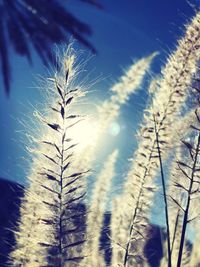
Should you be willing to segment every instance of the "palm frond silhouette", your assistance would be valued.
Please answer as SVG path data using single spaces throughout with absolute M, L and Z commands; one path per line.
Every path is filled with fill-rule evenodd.
M 69 35 L 72 36 L 95 53 L 95 49 L 87 39 L 87 36 L 90 36 L 92 32 L 89 26 L 81 21 L 68 11 L 62 2 L 58 0 L 40 1 L 34 0 L 18 0 L 14 1 L 6 0 L 1 1 L 0 10 L 1 19 L 0 26 L 0 56 L 3 79 L 5 93 L 9 95 L 10 90 L 11 72 L 9 53 L 9 43 L 11 43 L 15 52 L 20 55 L 27 57 L 27 58 L 31 64 L 32 58 L 32 52 L 34 49 L 45 64 L 52 58 L 50 51 L 50 48 L 56 43 L 66 42 Z M 83 2 L 101 7 L 96 1 L 91 0 L 89 1 L 83 0 Z

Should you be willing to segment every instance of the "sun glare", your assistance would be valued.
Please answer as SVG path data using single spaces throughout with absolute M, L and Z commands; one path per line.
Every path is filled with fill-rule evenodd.
M 75 125 L 71 131 L 71 135 L 74 142 L 78 144 L 77 149 L 81 150 L 95 143 L 96 140 L 98 136 L 99 130 L 97 123 L 90 119 L 86 119 L 88 120 L 84 120 Z

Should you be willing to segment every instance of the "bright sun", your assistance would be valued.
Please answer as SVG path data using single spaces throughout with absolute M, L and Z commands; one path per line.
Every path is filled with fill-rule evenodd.
M 99 129 L 97 125 L 98 124 L 93 121 L 94 120 L 88 119 L 80 122 L 73 127 L 72 128 L 70 132 L 70 134 L 72 137 L 74 141 L 74 142 L 78 144 L 77 149 L 81 150 L 86 147 L 90 145 L 94 144 L 98 137 L 99 131 Z
M 104 137 L 104 133 L 106 133 L 102 130 L 100 121 L 95 121 L 91 119 L 86 119 L 82 121 L 81 121 L 72 127 L 70 131 L 70 135 L 74 142 L 74 143 L 78 144 L 77 148 L 79 151 L 84 149 L 87 147 L 91 146 L 95 146 L 100 142 L 99 138 Z M 118 135 L 119 134 L 121 129 L 119 124 L 116 122 L 112 122 L 114 123 L 111 123 L 106 132 L 114 137 Z

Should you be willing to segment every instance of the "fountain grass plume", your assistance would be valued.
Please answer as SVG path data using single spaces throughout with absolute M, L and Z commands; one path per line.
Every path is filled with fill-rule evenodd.
M 16 245 L 10 257 L 12 266 L 44 266 L 75 267 L 83 258 L 81 251 L 81 247 L 85 240 L 83 223 L 85 215 L 85 208 L 80 204 L 85 195 L 84 183 L 82 180 L 84 173 L 74 168 L 72 163 L 76 156 L 76 145 L 69 134 L 72 127 L 82 119 L 82 114 L 75 114 L 72 107 L 74 102 L 82 95 L 81 88 L 75 85 L 74 79 L 76 70 L 75 61 L 76 57 L 72 47 L 70 45 L 66 53 L 62 56 L 62 60 L 58 70 L 52 78 L 47 78 L 46 90 L 49 97 L 45 108 L 46 112 L 34 112 L 41 125 L 41 130 L 37 135 L 37 144 L 33 150 L 33 158 L 29 176 L 28 177 L 30 183 L 25 193 L 20 210 L 20 216 L 19 227 L 15 234 L 16 240 Z
M 104 220 L 104 216 L 106 211 L 106 205 L 109 192 L 111 188 L 112 180 L 115 174 L 115 164 L 117 159 L 118 153 L 117 149 L 111 153 L 105 162 L 100 172 L 97 176 L 93 191 L 92 192 L 92 196 L 91 203 L 89 207 L 89 212 L 87 216 L 87 228 L 86 228 L 88 240 L 85 244 L 85 254 L 88 255 L 84 260 L 83 266 L 102 266 L 102 267 L 106 265 L 104 261 L 104 255 L 100 249 L 100 239 L 101 233 L 103 229 Z

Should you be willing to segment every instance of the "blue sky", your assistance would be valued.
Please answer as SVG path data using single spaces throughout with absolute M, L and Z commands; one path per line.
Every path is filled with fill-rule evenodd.
M 90 94 L 90 98 L 97 103 L 108 97 L 108 90 L 112 84 L 122 73 L 123 69 L 131 64 L 132 60 L 146 56 L 155 51 L 161 52 L 153 64 L 152 72 L 158 73 L 167 56 L 175 47 L 176 41 L 183 31 L 183 24 L 195 13 L 185 0 L 170 0 L 166 1 L 152 0 L 103 0 L 102 3 L 104 9 L 100 10 L 90 6 L 81 4 L 77 1 L 68 1 L 70 10 L 79 18 L 84 22 L 88 23 L 93 31 L 93 35 L 90 39 L 92 43 L 99 53 L 92 57 L 88 63 L 86 68 L 90 74 L 90 78 L 101 77 L 100 82 L 96 83 L 92 89 L 94 92 Z M 27 129 L 21 124 L 21 120 L 26 120 L 31 126 L 32 114 L 32 105 L 34 106 L 41 102 L 41 96 L 37 88 L 37 75 L 46 76 L 47 70 L 38 58 L 34 53 L 34 63 L 31 68 L 26 60 L 12 53 L 11 55 L 12 61 L 12 77 L 13 75 L 10 99 L 6 98 L 2 90 L 0 90 L 0 145 L 1 149 L 0 158 L 0 176 L 21 183 L 25 183 L 25 174 L 28 169 L 27 156 L 24 151 L 26 142 L 24 135 Z M 138 124 L 142 116 L 142 111 L 146 103 L 146 92 L 144 86 L 137 95 L 132 97 L 127 105 L 123 107 L 119 120 L 122 130 L 120 134 L 115 138 L 113 138 L 110 149 L 118 146 L 122 151 L 124 158 L 131 156 L 133 149 L 136 145 L 134 137 Z M 121 175 L 128 167 L 123 159 L 119 168 Z M 80 49 L 83 49 L 88 53 L 87 49 L 81 46 Z

